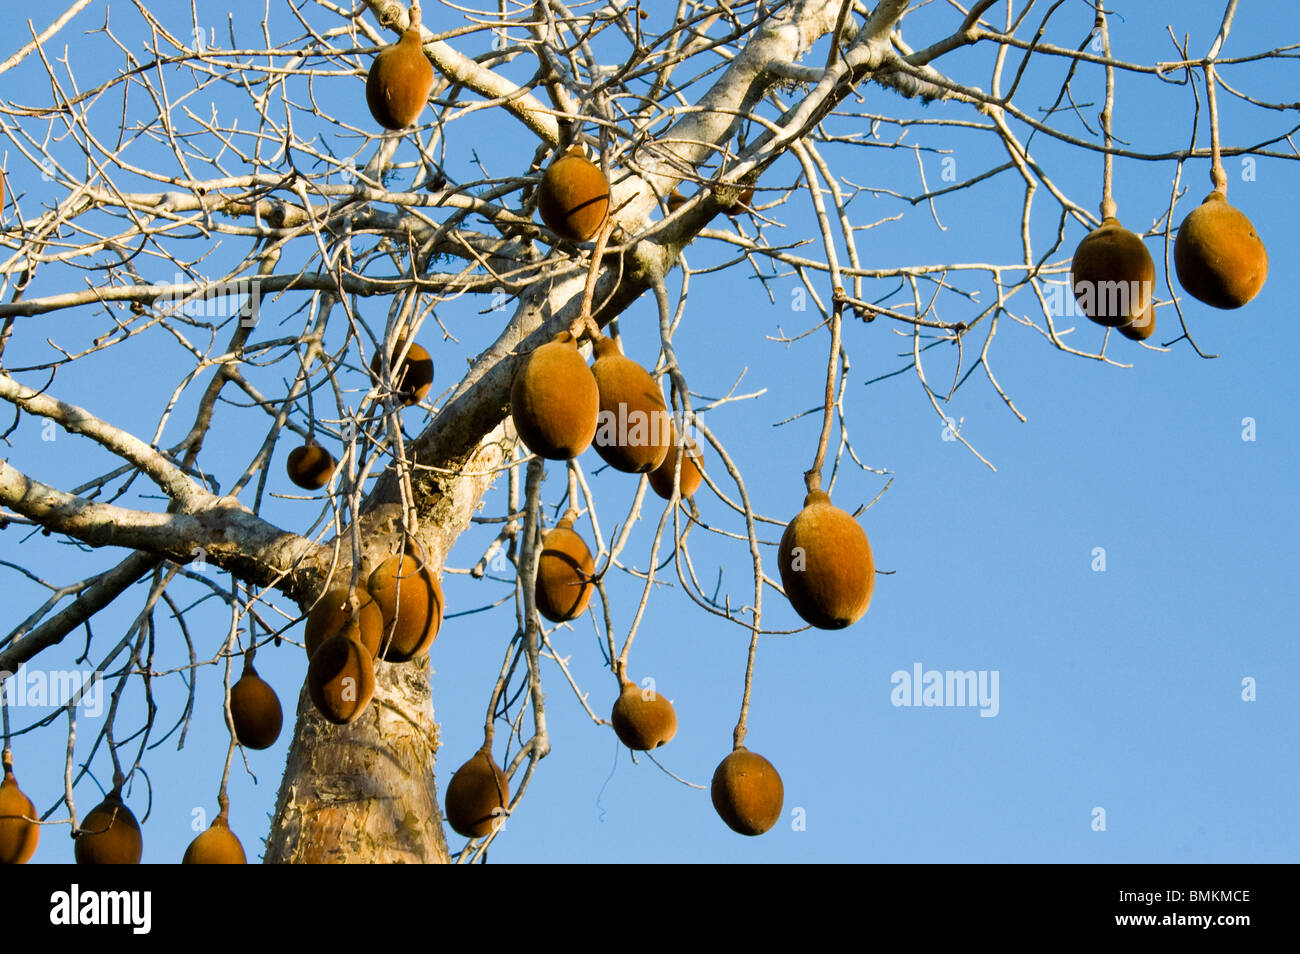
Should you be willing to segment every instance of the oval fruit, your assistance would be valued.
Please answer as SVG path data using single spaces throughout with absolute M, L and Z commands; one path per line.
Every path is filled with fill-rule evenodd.
M 1151 337 L 1155 330 L 1155 313 L 1154 304 L 1151 304 L 1140 320 L 1128 325 L 1119 326 L 1120 333 L 1131 340 L 1142 341 Z
M 208 829 L 198 835 L 186 849 L 182 864 L 246 864 L 247 860 L 241 843 L 229 827 L 226 813 L 223 809 L 213 820 Z
M 38 846 L 40 830 L 34 805 L 20 788 L 12 770 L 12 756 L 6 748 L 3 760 L 3 779 L 0 783 L 0 864 L 24 864 L 30 860 Z
M 142 836 L 138 821 L 121 799 L 119 789 L 115 788 L 82 821 L 74 843 L 74 854 L 77 864 L 139 864 L 142 856 Z
M 424 52 L 421 32 L 417 23 L 403 33 L 399 41 L 380 52 L 373 61 L 367 75 L 366 98 L 371 114 L 379 125 L 390 130 L 402 129 L 414 123 L 426 105 L 434 80 L 434 70 Z
M 648 372 L 639 364 L 623 355 L 616 341 L 601 335 L 594 343 L 595 360 L 592 366 L 599 394 L 598 423 L 593 443 L 598 454 L 611 466 L 620 471 L 632 473 L 651 472 L 663 463 L 672 441 L 672 421 L 660 390 Z
M 689 438 L 683 443 L 678 436 L 675 425 L 672 425 L 672 444 L 662 463 L 648 475 L 650 485 L 656 494 L 666 500 L 671 499 L 673 487 L 675 462 L 684 448 L 685 454 L 682 460 L 680 474 L 681 497 L 692 497 L 701 484 L 703 476 L 698 464 L 702 456 L 694 440 Z
M 374 672 L 372 658 L 368 650 L 358 642 L 343 635 L 337 635 L 325 641 L 310 660 L 307 679 L 309 694 L 318 711 L 329 722 L 338 725 L 351 723 L 365 711 L 374 693 Z
M 531 452 L 546 459 L 563 460 L 576 458 L 589 446 L 595 434 L 599 409 L 599 395 L 595 377 L 577 349 L 577 344 L 569 332 L 561 332 L 550 341 L 531 352 L 518 367 L 511 388 L 511 412 L 517 433 Z
M 760 835 L 771 829 L 781 815 L 784 794 L 782 781 L 776 769 L 763 757 L 741 746 L 737 748 L 718 765 L 712 778 L 711 796 L 715 809 L 727 825 L 739 834 L 750 836 Z
M 611 714 L 611 722 L 618 737 L 628 748 L 639 751 L 648 751 L 668 743 L 675 735 L 677 728 L 677 718 L 671 703 L 662 695 L 651 689 L 644 689 L 630 682 L 624 682 Z
M 1108 217 L 1082 240 L 1076 250 L 1072 264 L 1072 289 L 1082 311 L 1095 323 L 1108 327 L 1121 327 L 1139 321 L 1152 301 L 1155 279 L 1154 261 L 1141 238 L 1121 225 L 1117 218 Z
M 457 833 L 468 838 L 476 838 L 488 835 L 504 822 L 509 797 L 508 782 L 504 774 L 494 761 L 489 747 L 485 746 L 455 772 L 448 786 L 446 798 L 446 819 Z
M 310 490 L 316 490 L 326 486 L 338 463 L 326 449 L 318 444 L 310 443 L 295 448 L 290 452 L 286 464 L 286 470 L 291 481 L 299 487 Z
M 304 641 L 309 659 L 325 640 L 341 633 L 362 643 L 370 652 L 373 657 L 378 655 L 385 629 L 382 611 L 364 586 L 353 592 L 345 587 L 335 587 L 324 593 L 309 612 L 305 628 Z
M 437 636 L 443 616 L 443 597 L 438 578 L 427 566 L 409 554 L 389 556 L 370 575 L 367 588 L 382 614 L 383 628 L 381 643 L 383 658 L 388 661 L 405 662 L 427 651 Z
M 394 394 L 403 406 L 414 406 L 427 396 L 434 378 L 434 364 L 428 351 L 414 342 L 407 348 L 404 341 L 394 346 L 391 367 L 396 367 L 396 358 L 405 351 L 406 356 L 402 359 L 401 367 L 392 374 Z M 381 353 L 377 353 L 372 359 L 370 369 L 376 381 L 382 384 L 381 369 Z
M 752 184 L 742 190 L 734 202 L 724 210 L 728 216 L 734 217 L 749 211 L 755 195 L 755 188 Z
M 1243 306 L 1257 295 L 1267 278 L 1268 259 L 1265 247 L 1248 218 L 1227 202 L 1225 193 L 1215 190 L 1185 218 L 1175 240 L 1174 257 L 1178 281 L 1188 293 L 1202 302 L 1221 309 L 1235 309 Z
M 269 748 L 278 739 L 283 723 L 282 707 L 272 687 L 262 679 L 251 664 L 246 664 L 240 678 L 231 688 L 230 707 L 236 738 L 245 747 L 258 750 Z
M 594 561 L 585 542 L 579 534 L 573 530 L 574 516 L 571 511 L 544 537 L 537 567 L 535 597 L 538 611 L 551 622 L 561 622 L 576 619 L 586 610 L 594 589 L 593 577 L 595 570 Z
M 808 623 L 823 629 L 837 629 L 847 627 L 862 617 L 868 609 L 874 588 L 874 563 L 866 532 L 848 513 L 834 506 L 826 493 L 818 490 L 807 493 L 803 509 L 788 525 L 780 541 L 778 557 L 782 585 L 794 609 Z
M 581 146 L 573 145 L 546 169 L 538 193 L 538 209 L 544 223 L 556 234 L 572 241 L 588 241 L 597 234 L 605 221 L 610 205 L 610 187 L 601 169 L 587 159 Z

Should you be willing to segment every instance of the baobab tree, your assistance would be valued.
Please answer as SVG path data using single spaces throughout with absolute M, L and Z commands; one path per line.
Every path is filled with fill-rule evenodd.
M 355 587 L 404 546 L 471 603 L 447 600 L 447 626 L 490 625 L 508 637 L 481 650 L 502 657 L 496 684 L 481 686 L 488 744 L 495 736 L 513 812 L 551 748 L 544 689 L 572 694 L 597 724 L 610 717 L 572 673 L 534 596 L 545 526 L 571 509 L 592 549 L 596 597 L 582 625 L 596 629 L 602 664 L 622 678 L 646 609 L 672 581 L 705 620 L 748 638 L 732 682 L 739 716 L 731 741 L 744 744 L 761 639 L 794 633 L 773 546 L 803 495 L 784 513 L 760 513 L 717 410 L 738 408 L 797 433 L 779 464 L 813 491 L 853 481 L 870 502 L 889 481 L 852 442 L 859 398 L 848 390 L 850 325 L 881 347 L 905 343 L 903 367 L 948 439 L 993 466 L 949 416 L 947 402 L 969 381 L 984 381 L 1013 416 L 1023 415 L 994 372 L 999 330 L 1093 363 L 1127 366 L 1134 348 L 1201 354 L 1171 257 L 1180 222 L 1205 193 L 1226 183 L 1225 161 L 1294 160 L 1292 110 L 1256 79 L 1294 52 L 1229 47 L 1238 3 L 1177 8 L 1168 37 L 1136 36 L 1101 3 L 808 0 L 462 4 L 376 0 L 206 8 L 78 0 L 47 26 L 11 14 L 1 119 L 5 146 L 0 394 L 11 412 L 0 476 L 5 572 L 32 594 L 0 644 L 0 671 L 14 673 L 79 643 L 109 695 L 97 719 L 70 704 L 32 722 L 6 711 L 6 742 L 31 734 L 67 748 L 63 796 L 39 814 L 74 831 L 112 779 L 134 789 L 159 738 L 216 714 L 193 707 L 196 682 L 223 679 L 225 696 L 251 658 L 296 652 L 302 620 L 332 585 Z M 264 858 L 269 862 L 480 860 L 500 830 L 449 850 L 438 792 L 467 753 L 438 762 L 428 654 L 376 664 L 373 702 L 351 723 L 332 725 L 302 691 Z M 594 455 L 547 462 L 518 439 L 511 387 L 526 356 L 562 332 L 616 338 L 662 387 L 675 429 L 701 448 L 702 488 L 685 497 L 673 473 L 663 505 L 639 476 L 604 472 Z M 683 327 L 717 318 L 692 309 L 692 288 L 743 278 L 785 315 L 777 342 L 803 405 L 774 415 L 755 400 L 764 382 L 720 381 L 706 356 L 674 347 Z M 1160 263 L 1155 335 L 1137 344 L 1089 322 L 1067 281 L 1078 240 L 1117 213 Z M 544 171 L 571 146 L 590 158 L 608 184 L 608 211 L 592 236 L 567 236 L 536 214 Z M 375 56 L 413 29 L 433 80 L 412 124 L 386 130 L 366 106 L 366 77 Z M 963 254 L 900 264 L 881 251 L 959 202 L 986 212 L 954 227 Z M 1126 104 L 1156 97 L 1178 104 L 1182 139 L 1156 142 L 1126 119 Z M 284 476 L 286 454 L 311 443 L 331 452 L 321 489 L 302 493 Z M 1168 178 L 1161 200 L 1119 209 L 1116 184 L 1129 168 Z M 400 370 L 417 340 L 433 360 L 433 388 L 413 395 Z M 56 539 L 97 568 L 75 580 L 48 561 Z M 732 318 L 737 349 L 771 345 L 772 331 Z M 216 636 L 185 621 L 216 602 L 230 621 Z M 721 565 L 746 570 L 746 587 L 721 593 L 711 580 Z M 950 385 L 925 372 L 939 348 L 953 355 Z M 995 230 L 1015 241 L 1015 254 L 990 258 L 986 237 Z M 126 627 L 103 625 L 106 608 L 132 606 Z M 219 797 L 239 750 L 232 730 Z M 41 435 L 69 449 L 56 468 Z

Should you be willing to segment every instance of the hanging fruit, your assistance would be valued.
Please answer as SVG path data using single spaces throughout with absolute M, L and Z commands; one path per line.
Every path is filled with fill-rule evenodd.
M 680 489 L 682 498 L 692 497 L 702 483 L 703 475 L 697 463 L 703 459 L 698 447 L 693 439 L 687 438 L 684 443 L 679 437 L 675 425 L 672 425 L 672 444 L 662 463 L 647 475 L 650 485 L 657 495 L 666 500 L 671 498 L 673 487 L 675 462 L 678 457 L 682 457 L 680 472 Z
M 511 386 L 511 414 L 517 433 L 531 452 L 547 459 L 565 460 L 577 457 L 589 446 L 595 434 L 599 409 L 599 395 L 595 377 L 577 349 L 577 343 L 568 331 L 558 334 L 549 342 L 532 351 L 518 366 Z
M 367 588 L 381 612 L 383 621 L 382 651 L 385 661 L 405 662 L 427 651 L 437 636 L 443 616 L 443 596 L 438 578 L 424 560 L 404 552 L 387 558 L 370 575 Z
M 317 490 L 327 485 L 338 463 L 325 448 L 313 442 L 294 448 L 289 454 L 286 465 L 288 476 L 295 485 L 308 490 Z
M 600 402 L 598 424 L 593 443 L 598 454 L 615 469 L 625 472 L 638 473 L 653 471 L 666 458 L 672 439 L 672 421 L 659 388 L 647 371 L 636 362 L 624 356 L 617 342 L 602 335 L 595 339 L 592 372 L 596 380 Z
M 574 144 L 545 170 L 538 193 L 538 209 L 544 223 L 556 234 L 572 241 L 589 241 L 596 235 L 604 223 L 609 210 L 610 196 L 609 184 L 600 168 L 587 159 L 581 146 Z
M 368 649 L 373 657 L 378 655 L 384 632 L 383 612 L 364 585 L 354 591 L 342 586 L 332 588 L 322 595 L 309 612 L 305 628 L 304 640 L 308 659 L 330 637 L 342 633 L 358 641 Z
M 1202 302 L 1218 309 L 1235 309 L 1243 306 L 1257 295 L 1267 278 L 1268 258 L 1265 247 L 1247 216 L 1227 202 L 1225 192 L 1215 189 L 1184 219 L 1175 239 L 1174 258 L 1178 281 L 1188 293 Z
M 1155 330 L 1155 306 L 1150 304 L 1140 320 L 1130 324 L 1118 326 L 1120 333 L 1131 340 L 1142 341 L 1151 337 Z
M 121 799 L 119 784 L 82 820 L 79 831 L 74 834 L 74 854 L 77 864 L 139 864 L 142 856 L 142 837 L 139 824 L 134 815 Z
M 781 580 L 787 597 L 795 610 L 805 621 L 819 628 L 836 629 L 847 627 L 862 617 L 868 609 L 874 588 L 874 563 L 867 535 L 854 518 L 833 505 L 825 492 L 816 489 L 807 494 L 803 508 L 788 525 L 780 541 L 778 557 Z
M 446 819 L 456 833 L 469 838 L 485 837 L 505 821 L 505 810 L 509 800 L 508 780 L 493 759 L 489 742 L 455 772 L 448 786 L 446 798 Z
M 1071 271 L 1073 292 L 1084 314 L 1095 323 L 1108 327 L 1122 327 L 1140 322 L 1152 301 L 1155 279 L 1154 261 L 1141 238 L 1121 225 L 1118 219 L 1111 216 L 1081 241 L 1074 254 Z
M 327 639 L 310 659 L 307 682 L 310 697 L 320 714 L 329 722 L 338 725 L 351 723 L 365 711 L 373 695 L 375 685 L 373 664 L 370 652 L 360 643 L 341 634 Z
M 251 663 L 246 663 L 240 678 L 230 689 L 230 711 L 237 741 L 245 747 L 257 750 L 263 750 L 273 745 L 279 736 L 283 721 L 282 707 L 272 687 L 261 678 Z
M 784 795 L 783 784 L 778 772 L 768 760 L 738 745 L 716 768 L 711 785 L 711 798 L 715 809 L 727 825 L 739 834 L 750 836 L 760 835 L 771 829 L 781 815 Z
M 34 805 L 19 786 L 13 772 L 13 759 L 9 748 L 4 748 L 2 757 L 3 779 L 0 783 L 0 864 L 24 864 L 29 861 L 38 846 L 40 830 Z
M 545 534 L 537 566 L 535 595 L 538 611 L 551 622 L 562 622 L 576 619 L 586 610 L 593 592 L 594 561 L 584 540 L 573 528 L 576 512 L 568 511 L 554 529 Z
M 396 368 L 398 357 L 405 351 L 406 356 L 401 361 L 401 367 L 392 373 L 394 395 L 403 406 L 412 406 L 417 404 L 427 396 L 434 378 L 434 363 L 428 351 L 418 344 L 411 343 L 408 350 L 405 342 L 399 342 L 394 348 L 390 368 Z M 382 352 L 375 354 L 369 367 L 376 383 L 382 383 L 381 368 Z
M 224 805 L 207 829 L 196 837 L 187 848 L 183 857 L 182 864 L 246 864 L 247 860 L 241 842 L 230 829 L 228 823 L 228 809 Z
M 434 82 L 434 70 L 424 52 L 418 5 L 412 5 L 410 25 L 397 42 L 380 52 L 372 63 L 367 76 L 366 97 L 371 114 L 379 125 L 388 130 L 401 130 L 415 123 L 426 104 Z
M 617 736 L 628 748 L 638 751 L 648 751 L 666 744 L 674 737 L 677 729 L 677 720 L 674 708 L 666 698 L 653 689 L 644 689 L 629 681 L 621 680 L 620 694 L 614 705 L 611 715 L 611 721 Z

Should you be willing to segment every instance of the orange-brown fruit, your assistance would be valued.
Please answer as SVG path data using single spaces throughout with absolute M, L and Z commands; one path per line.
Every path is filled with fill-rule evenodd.
M 1077 247 L 1072 264 L 1072 289 L 1083 313 L 1095 323 L 1108 327 L 1119 327 L 1139 321 L 1152 301 L 1155 279 L 1154 261 L 1141 238 L 1121 225 L 1118 219 L 1107 216 L 1098 228 L 1089 233 Z
M 763 757 L 741 746 L 737 748 L 717 766 L 711 782 L 711 796 L 715 809 L 727 825 L 739 834 L 751 836 L 760 835 L 772 828 L 781 815 L 784 793 L 781 778 L 770 762 Z
M 342 633 L 362 643 L 370 652 L 373 657 L 378 655 L 384 633 L 383 614 L 364 585 L 353 592 L 346 587 L 332 588 L 322 595 L 309 612 L 305 628 L 305 646 L 309 659 L 324 641 L 333 636 Z
M 364 712 L 374 693 L 374 672 L 372 658 L 368 650 L 360 643 L 343 635 L 337 635 L 325 641 L 310 660 L 307 681 L 309 694 L 318 711 L 329 722 L 339 725 L 351 723 Z
M 317 444 L 310 443 L 294 448 L 289 454 L 286 465 L 288 476 L 295 485 L 308 490 L 316 490 L 326 486 L 337 465 L 336 461 L 325 448 Z
M 438 578 L 428 566 L 411 555 L 405 553 L 388 557 L 370 575 L 367 588 L 381 611 L 383 622 L 382 650 L 384 659 L 395 662 L 405 662 L 427 651 L 438 634 L 443 616 L 443 596 Z
M 575 515 L 570 511 L 543 539 L 541 553 L 538 560 L 535 594 L 537 608 L 542 615 L 552 622 L 561 622 L 575 619 L 585 612 L 594 589 L 592 578 L 595 571 L 594 561 L 582 537 L 572 529 Z
M 505 821 L 505 811 L 509 800 L 508 781 L 492 757 L 490 746 L 486 745 L 456 771 L 448 785 L 446 797 L 446 819 L 457 833 L 468 838 L 479 838 L 489 834 Z
M 598 387 L 600 407 L 597 427 L 593 443 L 598 454 L 615 469 L 631 473 L 649 472 L 660 466 L 667 455 L 672 439 L 671 418 L 658 386 L 642 366 L 623 355 L 615 340 L 602 336 L 595 340 L 592 370 Z
M 25 864 L 33 855 L 39 842 L 40 830 L 34 805 L 20 788 L 12 770 L 12 757 L 5 749 L 3 765 L 3 779 L 0 783 L 0 864 Z
M 386 48 L 375 57 L 367 76 L 366 93 L 367 103 L 374 119 L 383 127 L 390 130 L 402 129 L 416 122 L 427 101 L 434 81 L 434 70 L 423 50 L 422 36 L 417 23 L 404 32 L 397 43 Z
M 703 458 L 698 447 L 693 439 L 687 438 L 683 445 L 679 438 L 674 424 L 672 428 L 672 446 L 661 464 L 648 474 L 649 483 L 657 495 L 666 500 L 671 498 L 673 488 L 675 461 L 681 455 L 680 488 L 682 497 L 692 497 L 702 483 L 702 473 L 697 463 Z
M 1268 260 L 1266 249 L 1247 216 L 1227 202 L 1225 193 L 1215 190 L 1185 218 L 1176 237 L 1174 255 L 1177 276 L 1184 289 L 1195 298 L 1216 308 L 1233 309 L 1243 306 L 1257 295 L 1267 278 Z
M 669 214 L 674 213 L 686 203 L 687 199 L 675 186 L 666 197 L 666 204 Z
M 833 505 L 825 492 L 818 490 L 807 493 L 803 508 L 787 526 L 780 541 L 778 559 L 783 588 L 794 609 L 808 623 L 823 629 L 839 629 L 853 624 L 867 612 L 874 589 L 874 562 L 866 533 L 853 517 Z
M 755 195 L 755 189 L 753 185 L 749 185 L 740 193 L 735 201 L 723 211 L 729 216 L 737 216 L 749 211 Z
M 246 664 L 240 678 L 231 688 L 230 708 L 236 737 L 240 744 L 248 748 L 260 750 L 268 748 L 278 739 L 283 723 L 282 707 L 272 687 L 262 679 L 251 664 Z
M 209 828 L 197 836 L 186 849 L 183 858 L 182 864 L 246 864 L 247 860 L 241 843 L 229 827 L 226 813 L 223 809 L 213 820 Z
M 609 210 L 610 196 L 609 184 L 598 166 L 587 159 L 581 146 L 573 145 L 546 169 L 538 193 L 538 209 L 544 223 L 559 236 L 574 241 L 588 241 L 596 235 L 604 223 Z
M 595 433 L 599 408 L 599 395 L 595 378 L 581 355 L 571 334 L 566 330 L 525 356 L 516 371 L 511 387 L 511 411 L 516 430 L 530 451 L 546 459 L 563 460 L 575 458 L 588 448 Z
M 74 844 L 74 855 L 77 864 L 139 864 L 142 856 L 142 835 L 138 822 L 133 814 L 121 799 L 119 789 L 115 788 L 104 800 L 82 819 Z
M 613 707 L 611 721 L 618 737 L 628 748 L 639 751 L 648 751 L 668 743 L 675 735 L 677 728 L 677 718 L 671 703 L 654 689 L 644 689 L 630 682 L 622 682 L 620 694 Z
M 1131 324 L 1119 326 L 1120 333 L 1131 340 L 1142 341 L 1152 336 L 1155 330 L 1155 314 L 1154 303 L 1148 307 L 1141 319 Z
M 434 377 L 434 364 L 428 351 L 419 345 L 412 342 L 408 350 L 404 341 L 394 345 L 391 367 L 396 366 L 396 358 L 405 351 L 406 356 L 401 363 L 401 367 L 393 372 L 392 381 L 395 395 L 404 406 L 412 406 L 423 400 L 430 390 Z M 381 354 L 377 353 L 372 359 L 370 369 L 376 381 L 381 381 Z

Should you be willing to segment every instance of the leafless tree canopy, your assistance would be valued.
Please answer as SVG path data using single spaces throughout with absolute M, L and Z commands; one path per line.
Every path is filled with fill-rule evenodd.
M 14 722 L 6 732 L 70 733 L 65 797 L 45 817 L 76 824 L 82 777 L 147 771 L 149 746 L 195 713 L 152 703 L 161 686 L 226 675 L 259 647 L 288 640 L 329 579 L 351 580 L 410 538 L 441 572 L 504 579 L 516 626 L 495 687 L 484 686 L 488 720 L 519 742 L 505 764 L 516 802 L 548 748 L 542 678 L 586 702 L 536 613 L 530 587 L 545 512 L 579 509 L 602 582 L 594 608 L 609 666 L 621 674 L 656 578 L 672 578 L 704 613 L 752 634 L 737 741 L 743 739 L 763 603 L 781 597 L 769 546 L 790 514 L 759 514 L 708 411 L 762 389 L 748 380 L 721 394 L 692 388 L 689 371 L 705 363 L 672 348 L 691 285 L 724 270 L 759 283 L 782 309 L 797 295 L 787 340 L 814 336 L 821 359 L 800 369 L 821 441 L 799 452 L 813 487 L 859 467 L 883 493 L 887 478 L 853 448 L 842 322 L 869 322 L 943 423 L 947 399 L 973 375 L 987 380 L 1017 417 L 1021 413 L 995 377 L 998 330 L 1096 361 L 1124 364 L 1127 344 L 1060 310 L 1073 244 L 1113 206 L 1113 168 L 1172 170 L 1166 198 L 1125 216 L 1129 228 L 1167 243 L 1209 168 L 1232 156 L 1295 158 L 1293 108 L 1257 77 L 1296 51 L 1227 47 L 1237 4 L 1138 42 L 1090 2 L 792 0 L 424 3 L 421 23 L 436 85 L 415 128 L 385 134 L 366 112 L 363 88 L 371 58 L 410 24 L 406 2 L 244 4 L 218 21 L 214 6 L 78 0 L 54 20 L 8 32 L 0 119 L 7 184 L 0 245 L 0 395 L 10 409 L 0 479 L 4 574 L 19 575 L 45 534 L 94 550 L 103 568 L 86 579 L 39 578 L 49 598 L 12 614 L 22 620 L 0 640 L 0 671 L 10 672 L 66 640 L 84 638 L 113 695 L 105 717 L 80 726 L 73 706 L 44 726 Z M 657 315 L 660 353 L 635 355 L 661 380 L 680 429 L 689 426 L 705 450 L 708 520 L 689 499 L 652 507 L 644 480 L 629 512 L 595 499 L 583 460 L 557 465 L 543 494 L 542 464 L 515 440 L 508 393 L 517 358 L 563 329 L 606 328 L 643 295 Z M 448 858 L 430 769 L 436 744 L 425 664 L 381 667 L 377 707 L 357 724 L 334 729 L 302 702 L 267 859 Z M 594 242 L 559 239 L 535 215 L 537 182 L 556 150 L 582 142 L 612 182 L 612 226 Z M 423 341 L 438 367 L 434 388 L 418 406 L 404 407 L 375 358 Z M 880 252 L 901 229 L 953 229 L 971 258 L 893 265 Z M 331 448 L 341 465 L 321 493 L 298 492 L 283 479 L 283 453 L 311 438 Z M 692 536 L 716 541 L 753 574 L 744 606 L 716 597 L 709 568 L 692 560 Z M 1154 141 L 1121 122 L 1127 97 L 1166 98 L 1184 117 L 1179 141 Z M 412 834 L 396 808 L 378 806 L 355 753 L 368 744 L 400 754 L 386 788 L 421 819 Z M 1144 347 L 1197 349 L 1169 285 L 1159 296 L 1160 334 Z M 47 425 L 79 443 L 78 468 L 50 470 L 29 438 Z M 207 597 L 229 606 L 230 629 L 216 638 L 185 629 L 187 609 Z M 471 522 L 500 531 L 484 551 L 447 553 Z M 464 374 L 439 348 L 492 331 Z M 125 632 L 98 625 L 95 614 L 121 598 L 139 609 Z M 611 614 L 604 585 L 616 577 L 634 583 L 640 603 Z M 949 203 L 986 201 L 989 218 L 977 228 L 948 218 Z M 1003 260 L 986 258 L 990 231 L 1013 236 L 1019 251 Z M 181 639 L 189 664 L 160 666 L 156 647 Z M 146 723 L 118 718 L 120 698 L 148 699 Z M 624 559 L 637 521 L 653 528 L 649 551 Z M 111 378 L 149 402 L 123 402 L 101 385 Z M 1018 205 L 980 200 L 995 184 Z M 293 496 L 297 523 L 275 522 Z M 925 361 L 947 354 L 941 382 Z M 1185 31 L 1212 41 L 1190 49 Z

